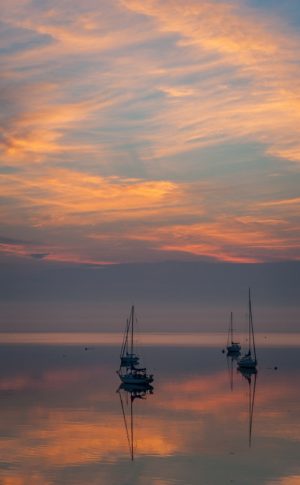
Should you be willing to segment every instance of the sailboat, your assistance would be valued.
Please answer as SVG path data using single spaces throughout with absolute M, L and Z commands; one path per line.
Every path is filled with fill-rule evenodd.
M 134 343 L 133 339 L 134 333 L 134 325 L 135 319 L 134 310 L 134 306 L 131 307 L 130 315 L 126 322 L 126 324 L 120 356 L 120 367 L 129 367 L 135 365 L 139 363 L 139 357 L 134 352 Z
M 134 458 L 134 421 L 133 404 L 136 399 L 140 399 L 141 400 L 146 399 L 147 394 L 153 394 L 153 387 L 150 385 L 139 386 L 129 385 L 123 383 L 119 387 L 117 391 L 119 395 L 124 423 L 128 445 L 129 447 L 130 457 L 133 462 Z M 128 404 L 128 397 L 130 400 L 130 421 L 124 405 Z
M 248 303 L 249 307 L 248 320 L 248 352 L 244 356 L 239 359 L 238 364 L 238 369 L 252 369 L 256 371 L 257 361 L 255 344 L 253 323 L 252 310 L 251 300 L 250 287 L 249 289 L 249 294 Z
M 132 366 L 124 373 L 122 373 L 120 369 L 118 372 L 119 376 L 121 380 L 124 384 L 136 386 L 144 386 L 153 382 L 153 376 L 152 374 L 148 374 L 146 368 L 138 368 L 134 366 Z
M 121 349 L 121 362 L 119 370 L 117 372 L 120 378 L 123 383 L 128 385 L 143 386 L 153 383 L 153 375 L 147 373 L 147 368 L 137 367 L 137 365 L 139 362 L 139 357 L 134 352 L 133 344 L 134 338 L 134 306 L 131 307 L 130 317 L 127 323 L 126 331 Z M 128 335 L 131 328 L 130 349 L 128 349 Z M 126 370 L 124 371 L 124 367 Z
M 231 311 L 230 318 L 230 323 L 228 332 L 227 347 L 227 353 L 228 355 L 241 353 L 240 352 L 241 350 L 241 346 L 238 342 L 234 342 L 233 337 L 233 314 Z

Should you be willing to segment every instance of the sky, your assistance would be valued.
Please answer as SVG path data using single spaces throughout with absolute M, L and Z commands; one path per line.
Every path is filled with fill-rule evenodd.
M 3 306 L 13 305 L 14 314 L 4 311 L 1 321 L 22 320 L 25 310 L 13 304 L 24 299 L 16 289 L 22 278 L 32 288 L 32 275 L 38 273 L 47 294 L 54 284 L 48 272 L 75 270 L 77 279 L 97 270 L 124 277 L 123 265 L 155 265 L 169 261 L 178 262 L 244 265 L 245 289 L 249 265 L 288 264 L 293 274 L 299 268 L 300 156 L 300 53 L 300 6 L 298 0 L 142 0 L 100 0 L 70 1 L 4 0 L 1 7 L 0 154 L 0 260 L 3 267 Z M 36 303 L 36 288 L 27 299 Z M 29 321 L 35 312 L 26 310 Z M 74 284 L 71 275 L 65 286 Z

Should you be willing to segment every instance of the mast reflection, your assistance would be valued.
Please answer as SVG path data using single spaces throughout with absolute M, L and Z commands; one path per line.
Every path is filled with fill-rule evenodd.
M 134 461 L 134 419 L 133 404 L 136 399 L 142 400 L 146 399 L 148 394 L 153 394 L 154 388 L 149 384 L 140 385 L 128 384 L 122 383 L 117 390 L 118 395 L 119 394 L 124 424 L 130 455 L 131 460 Z
M 238 372 L 247 380 L 248 384 L 248 406 L 249 420 L 248 435 L 248 439 L 249 447 L 251 447 L 252 441 L 252 434 L 253 420 L 254 410 L 255 396 L 256 388 L 257 372 L 256 368 L 238 368 Z
M 233 391 L 233 385 L 234 377 L 233 379 L 234 371 L 234 370 L 236 367 L 237 362 L 240 354 L 238 353 L 233 354 L 227 353 L 226 358 L 227 362 L 228 374 L 229 378 L 230 386 L 231 391 Z

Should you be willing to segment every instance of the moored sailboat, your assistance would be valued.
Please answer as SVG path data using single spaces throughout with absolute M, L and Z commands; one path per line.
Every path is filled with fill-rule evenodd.
M 132 305 L 129 318 L 127 319 L 121 351 L 120 356 L 120 367 L 129 367 L 135 365 L 139 363 L 139 359 L 138 355 L 134 351 L 134 343 L 133 339 L 134 333 L 134 324 L 135 318 L 134 311 L 134 307 Z
M 228 355 L 239 354 L 241 350 L 241 346 L 239 342 L 235 342 L 233 338 L 233 314 L 231 311 L 230 318 L 230 323 L 228 332 L 227 347 L 227 353 Z
M 248 351 L 244 356 L 239 359 L 238 364 L 238 369 L 252 369 L 256 372 L 257 360 L 255 343 L 254 334 L 253 322 L 252 309 L 251 298 L 250 287 L 249 290 L 249 295 L 248 304 L 249 308 L 248 313 Z
M 133 346 L 134 336 L 134 306 L 132 306 L 129 320 L 128 320 L 125 334 L 121 350 L 121 362 L 119 370 L 117 372 L 122 382 L 123 383 L 128 385 L 143 386 L 151 384 L 153 381 L 153 375 L 147 373 L 147 369 L 143 367 L 137 367 L 140 358 L 135 354 Z M 129 332 L 131 333 L 130 345 L 129 347 L 128 340 L 128 336 Z
M 133 366 L 129 369 L 127 369 L 127 372 L 123 373 L 120 370 L 118 373 L 121 380 L 124 384 L 131 385 L 138 385 L 142 386 L 150 384 L 153 382 L 153 376 L 152 374 L 148 374 L 146 368 L 138 368 Z

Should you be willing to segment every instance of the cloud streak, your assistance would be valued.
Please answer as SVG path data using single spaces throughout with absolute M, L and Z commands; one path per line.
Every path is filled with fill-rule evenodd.
M 38 233 L 39 244 L 34 247 L 10 244 L 2 246 L 3 253 L 20 255 L 47 254 L 42 259 L 56 258 L 61 261 L 110 262 L 171 258 L 203 258 L 245 262 L 299 259 L 299 233 L 296 227 L 299 210 L 297 193 L 300 155 L 299 90 L 299 33 L 278 17 L 269 15 L 242 2 L 160 0 L 124 0 L 115 4 L 105 1 L 98 5 L 93 1 L 57 4 L 46 2 L 39 4 L 26 0 L 5 5 L 2 22 L 4 45 L 2 56 L 0 162 L 13 171 L 3 171 L 0 176 L 2 202 L 0 216 L 8 238 L 25 227 L 31 235 Z

